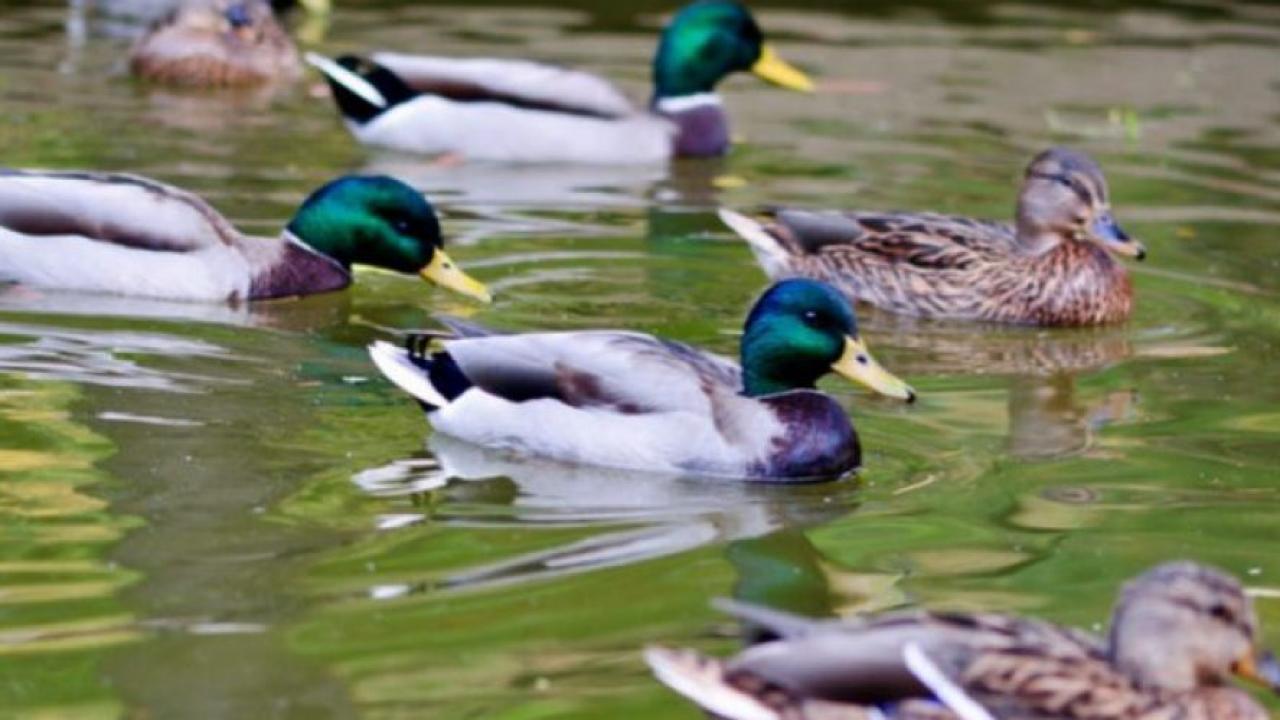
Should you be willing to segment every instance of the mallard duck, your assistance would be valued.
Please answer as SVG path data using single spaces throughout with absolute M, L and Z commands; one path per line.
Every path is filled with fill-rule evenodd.
M 397 179 L 381 176 L 344 176 L 322 186 L 305 200 L 278 240 L 243 235 L 206 202 L 189 192 L 133 175 L 66 172 L 0 171 L 0 280 L 40 287 L 168 299 L 233 302 L 304 295 L 341 289 L 351 284 L 353 264 L 370 265 L 405 273 L 415 273 L 442 286 L 486 302 L 490 297 L 483 285 L 463 273 L 443 251 L 440 227 L 433 209 L 423 196 Z
M 858 467 L 861 447 L 848 417 L 834 399 L 813 389 L 817 379 L 832 371 L 900 400 L 914 400 L 913 390 L 874 361 L 859 338 L 854 312 L 833 287 L 812 281 L 794 280 L 773 285 L 757 302 L 747 318 L 741 346 L 741 365 L 683 344 L 633 332 L 609 331 L 559 332 L 500 335 L 454 321 L 439 350 L 429 351 L 420 336 L 412 337 L 407 350 L 382 341 L 370 346 L 371 357 L 383 375 L 421 402 L 435 430 L 475 444 L 576 463 L 667 473 L 766 479 L 830 478 Z
M 850 298 L 896 312 L 920 316 L 1055 326 L 1077 326 L 1114 323 L 1130 317 L 1133 290 L 1126 269 L 1112 254 L 1144 259 L 1146 250 L 1119 227 L 1112 216 L 1107 185 L 1099 166 L 1087 155 L 1065 148 L 1052 148 L 1038 155 L 1028 167 L 1018 201 L 1015 225 L 928 213 L 895 213 L 780 210 L 772 212 L 772 222 L 760 222 L 729 210 L 720 211 L 722 220 L 748 243 L 770 277 L 806 276 L 832 282 Z
M 1040 621 L 999 615 L 926 612 L 896 613 L 855 621 L 815 621 L 764 608 L 724 601 L 720 606 L 775 636 L 726 662 L 687 651 L 650 648 L 645 657 L 660 680 L 717 716 L 735 720 L 873 719 L 892 720 L 980 720 L 1005 719 L 1070 720 L 1264 720 L 1269 715 L 1250 695 L 1227 684 L 1232 675 L 1280 689 L 1280 668 L 1272 654 L 1258 651 L 1259 626 L 1252 604 L 1237 579 L 1222 571 L 1190 562 L 1160 564 L 1126 585 L 1117 604 L 1106 643 L 1092 635 Z
M 412 152 L 457 154 L 466 158 L 518 162 L 655 163 L 676 156 L 713 156 L 725 153 L 730 143 L 728 119 L 714 86 L 728 74 L 748 69 L 764 79 L 794 90 L 809 91 L 813 85 L 805 75 L 783 61 L 763 39 L 762 32 L 747 9 L 732 0 L 700 0 L 682 8 L 664 30 L 653 63 L 654 93 L 648 112 L 639 112 L 610 82 L 590 74 L 528 61 L 487 59 L 459 59 L 378 53 L 370 61 L 348 56 L 334 61 L 312 54 L 306 59 L 324 73 L 349 130 L 363 143 Z
M 302 73 L 296 47 L 274 16 L 271 5 L 264 0 L 199 0 L 183 4 L 157 21 L 136 43 L 131 51 L 130 66 L 134 74 L 151 81 L 194 87 L 213 87 L 258 85 L 272 81 L 295 79 Z

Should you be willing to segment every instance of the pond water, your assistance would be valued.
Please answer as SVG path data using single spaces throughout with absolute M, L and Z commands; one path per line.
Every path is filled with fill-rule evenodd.
M 357 148 L 309 81 L 271 93 L 177 93 L 138 85 L 125 74 L 124 53 L 140 26 L 123 2 L 0 2 L 0 156 L 8 166 L 138 171 L 200 192 L 247 230 L 274 234 L 309 190 L 342 171 L 393 171 L 426 191 L 442 211 L 459 261 L 498 292 L 495 304 L 481 309 L 405 278 L 369 272 L 347 293 L 245 309 L 126 301 L 0 287 L 0 714 L 22 717 L 366 717 L 499 718 L 699 716 L 648 676 L 637 650 L 655 641 L 729 653 L 738 641 L 707 600 L 730 595 L 816 615 L 918 605 L 1027 612 L 1100 629 L 1120 581 L 1154 562 L 1186 556 L 1228 567 L 1255 589 L 1267 639 L 1280 646 L 1280 494 L 1275 471 L 1280 445 L 1280 7 L 1208 1 L 1080 4 L 759 2 L 757 12 L 783 53 L 822 80 L 825 92 L 805 98 L 736 77 L 723 88 L 742 142 L 727 159 L 662 169 L 445 167 Z M 1094 153 L 1109 175 L 1117 217 L 1149 246 L 1149 261 L 1133 267 L 1139 308 L 1126 326 L 1058 332 L 919 322 L 864 311 L 865 334 L 880 359 L 922 392 L 911 408 L 829 381 L 856 419 L 868 457 L 859 478 L 801 488 L 678 481 L 510 459 L 429 436 L 418 409 L 374 374 L 362 347 L 396 329 L 427 326 L 438 310 L 509 328 L 634 327 L 733 352 L 744 309 L 765 282 L 746 248 L 715 221 L 714 206 L 770 203 L 924 209 L 1008 218 L 1022 165 L 1048 143 L 1067 143 Z M 316 48 L 332 52 L 375 48 L 535 57 L 599 70 L 644 97 L 649 55 L 667 3 L 456 4 L 340 1 L 328 29 L 302 28 Z

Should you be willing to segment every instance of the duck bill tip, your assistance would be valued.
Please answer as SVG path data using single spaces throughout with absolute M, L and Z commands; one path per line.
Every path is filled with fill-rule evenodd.
M 815 88 L 813 80 L 805 73 L 781 58 L 770 44 L 765 44 L 758 59 L 750 68 L 751 72 L 762 79 L 768 82 L 790 90 L 809 93 L 814 92 Z
M 1233 671 L 1240 678 L 1251 683 L 1268 689 L 1274 693 L 1280 694 L 1280 662 L 1272 652 L 1250 650 L 1246 655 L 1234 664 Z
M 460 269 L 443 250 L 436 250 L 431 261 L 419 271 L 419 276 L 425 280 L 438 286 L 471 298 L 486 305 L 492 302 L 492 294 L 486 286 Z
M 860 338 L 846 335 L 843 353 L 831 367 L 833 371 L 849 380 L 863 385 L 882 395 L 911 403 L 915 402 L 917 396 L 913 388 L 879 364 L 871 355 Z

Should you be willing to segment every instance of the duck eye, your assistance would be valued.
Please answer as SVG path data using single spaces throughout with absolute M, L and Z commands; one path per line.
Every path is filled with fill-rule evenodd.
M 1209 614 L 1213 617 L 1224 622 L 1230 623 L 1234 623 L 1234 616 L 1230 609 L 1221 603 L 1217 603 L 1209 608 Z
M 392 222 L 393 227 L 398 233 L 407 234 L 410 229 L 410 224 L 408 220 L 402 219 L 398 219 Z
M 813 310 L 809 310 L 802 313 L 802 318 L 805 323 L 811 326 L 818 326 L 820 323 L 820 316 L 818 312 Z

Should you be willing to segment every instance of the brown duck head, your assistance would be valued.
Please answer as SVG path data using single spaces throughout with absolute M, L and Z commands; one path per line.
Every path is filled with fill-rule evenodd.
M 1100 168 L 1093 159 L 1082 153 L 1067 148 L 1057 147 L 1042 152 L 1028 166 L 1018 201 L 1017 214 L 1017 235 L 1022 244 L 1035 252 L 1047 250 L 1065 241 L 1092 242 L 1115 254 L 1143 259 L 1146 253 L 1145 247 L 1122 230 L 1114 219 L 1111 210 L 1107 183 Z
M 1233 675 L 1280 692 L 1280 665 L 1270 653 L 1260 650 L 1258 621 L 1253 606 L 1237 579 L 1222 571 L 1190 562 L 1172 562 L 1155 567 L 1129 583 L 1123 591 L 1113 614 L 1109 648 L 1116 666 L 1145 688 L 1180 692 L 1225 685 Z
M 179 85 L 205 87 L 254 85 L 278 79 L 291 79 L 301 74 L 296 48 L 276 18 L 269 3 L 264 0 L 194 0 L 184 4 L 155 24 L 136 44 L 131 55 L 131 67 L 135 73 L 150 80 Z

